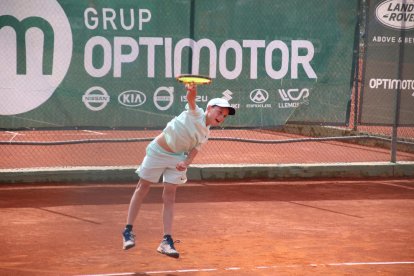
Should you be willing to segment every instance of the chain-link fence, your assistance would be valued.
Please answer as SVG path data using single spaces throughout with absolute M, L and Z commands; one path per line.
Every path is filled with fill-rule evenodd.
M 213 77 L 213 84 L 199 88 L 198 105 L 204 108 L 207 101 L 214 97 L 225 97 L 237 110 L 237 116 L 228 120 L 223 127 L 212 130 L 209 142 L 195 160 L 195 164 L 282 164 L 307 163 L 389 162 L 395 152 L 397 161 L 414 161 L 414 129 L 412 125 L 361 124 L 361 105 L 367 103 L 367 98 L 362 99 L 367 60 L 366 35 L 369 24 L 365 22 L 370 7 L 378 6 L 382 1 L 273 1 L 200 1 L 196 0 L 146 1 L 52 1 L 47 5 L 32 1 L 4 2 L 0 8 L 0 28 L 1 62 L 0 142 L 1 168 L 61 167 L 72 166 L 138 166 L 145 153 L 145 147 L 162 129 L 168 121 L 182 111 L 186 103 L 184 88 L 173 78 L 180 73 L 204 74 Z M 412 67 L 407 66 L 408 74 L 413 75 Z M 414 31 L 407 29 L 407 38 Z M 410 114 L 403 118 L 410 120 Z

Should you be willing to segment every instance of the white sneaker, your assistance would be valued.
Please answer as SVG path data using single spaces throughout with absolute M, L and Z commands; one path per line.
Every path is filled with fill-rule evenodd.
M 123 236 L 123 249 L 126 250 L 131 248 L 135 246 L 135 234 L 131 231 L 126 228 L 123 232 L 122 234 Z
M 170 257 L 177 258 L 179 258 L 179 254 L 176 249 L 175 250 L 174 243 L 177 243 L 180 241 L 176 241 L 174 242 L 171 236 L 169 235 L 165 235 L 163 240 L 157 249 L 157 252 L 164 254 Z

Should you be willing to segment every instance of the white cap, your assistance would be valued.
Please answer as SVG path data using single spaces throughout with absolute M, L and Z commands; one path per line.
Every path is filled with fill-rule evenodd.
M 223 98 L 213 98 L 208 102 L 207 107 L 210 106 L 215 106 L 224 107 L 229 109 L 229 115 L 235 115 L 235 109 L 232 107 L 231 106 L 227 100 Z

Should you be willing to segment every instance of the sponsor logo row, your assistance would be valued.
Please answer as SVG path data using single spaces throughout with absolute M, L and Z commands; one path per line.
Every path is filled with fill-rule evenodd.
M 278 95 L 282 101 L 277 103 L 277 107 L 269 100 L 270 96 L 269 92 L 263 89 L 255 89 L 249 92 L 249 96 L 250 102 L 244 105 L 247 108 L 295 108 L 303 104 L 309 104 L 310 88 L 295 88 L 291 89 L 278 89 Z M 109 102 L 114 100 L 105 89 L 99 86 L 94 86 L 87 90 L 82 97 L 82 101 L 88 110 L 97 111 L 103 110 L 107 106 Z M 167 110 L 174 104 L 174 87 L 163 86 L 158 88 L 157 88 L 151 96 L 153 104 L 158 110 L 163 111 Z M 147 94 L 138 90 L 127 90 L 120 93 L 117 97 L 118 104 L 130 108 L 138 108 L 144 105 L 149 100 Z M 234 108 L 241 108 L 241 103 L 232 103 L 233 95 L 234 93 L 227 89 L 221 93 L 222 98 L 228 100 Z M 207 95 L 198 95 L 196 99 L 197 102 L 208 102 L 209 99 Z M 181 95 L 179 99 L 180 102 L 187 102 L 186 95 Z

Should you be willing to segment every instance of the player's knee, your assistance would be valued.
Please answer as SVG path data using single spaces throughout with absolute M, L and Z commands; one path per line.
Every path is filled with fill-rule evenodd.
M 176 189 L 165 189 L 162 196 L 164 204 L 171 204 L 175 202 Z
M 150 187 L 151 183 L 147 181 L 140 180 L 140 181 L 137 186 L 135 190 L 135 193 L 143 194 L 143 195 L 147 194 L 150 189 Z

